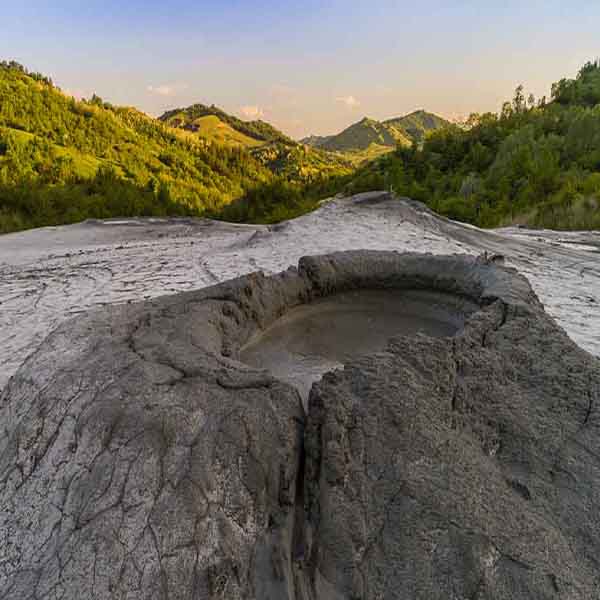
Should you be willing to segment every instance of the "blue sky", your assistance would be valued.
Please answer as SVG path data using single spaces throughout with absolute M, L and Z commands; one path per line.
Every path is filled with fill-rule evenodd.
M 410 2 L 383 0 L 260 1 L 123 0 L 28 0 L 0 3 L 0 58 L 18 60 L 30 68 L 51 75 L 58 85 L 76 95 L 88 96 L 95 92 L 114 103 L 134 105 L 151 114 L 195 102 L 214 103 L 240 116 L 265 118 L 295 137 L 310 133 L 329 134 L 365 116 L 382 119 L 424 108 L 449 117 L 467 116 L 472 111 L 497 110 L 520 82 L 537 96 L 549 93 L 551 83 L 564 76 L 573 76 L 586 60 L 600 57 L 600 2 L 596 0 L 502 0 L 437 0 Z

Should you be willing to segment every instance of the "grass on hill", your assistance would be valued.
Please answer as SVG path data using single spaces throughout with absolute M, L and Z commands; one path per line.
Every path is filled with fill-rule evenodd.
M 271 182 L 274 175 L 244 149 L 216 143 L 207 144 L 191 138 L 186 132 L 176 130 L 132 108 L 112 106 L 95 96 L 89 101 L 78 101 L 62 93 L 49 79 L 30 74 L 20 65 L 0 62 L 0 232 L 17 228 L 64 223 L 98 215 L 99 196 L 110 210 L 99 211 L 106 216 L 124 216 L 138 211 L 164 213 L 165 206 L 173 207 L 174 212 L 199 215 L 243 196 L 248 189 Z M 129 202 L 121 207 L 106 195 L 113 192 L 120 181 L 129 196 L 139 189 L 140 202 Z M 93 203 L 88 202 L 86 194 L 95 196 Z
M 181 129 L 193 136 L 204 141 L 209 144 L 214 143 L 219 145 L 234 146 L 245 148 L 251 148 L 259 146 L 266 143 L 248 136 L 235 129 L 215 115 L 206 115 L 187 122 L 186 126 Z M 176 117 L 170 122 L 177 123 L 179 117 Z
M 89 100 L 78 101 L 62 93 L 49 78 L 28 71 L 18 63 L 0 63 L 0 233 L 32 227 L 76 222 L 88 218 L 147 215 L 191 215 L 216 214 L 223 206 L 261 190 L 262 197 L 290 185 L 297 190 L 307 184 L 322 185 L 324 179 L 349 173 L 350 167 L 347 162 L 301 146 L 262 121 L 243 122 L 215 108 L 188 110 L 195 127 L 204 132 L 207 139 L 148 116 L 133 108 L 113 106 L 95 95 Z
M 433 132 L 447 127 L 450 123 L 446 120 L 432 113 L 427 112 L 421 109 L 399 118 L 389 119 L 383 122 L 384 125 L 395 130 L 406 139 L 410 140 L 410 143 L 402 145 L 410 146 L 413 141 L 419 144 L 425 140 L 426 136 Z
M 268 123 L 260 120 L 252 121 L 244 121 L 223 111 L 214 105 L 208 106 L 201 104 L 196 104 L 186 108 L 180 108 L 168 111 L 159 117 L 159 120 L 171 127 L 194 131 L 198 120 L 205 117 L 217 117 L 221 122 L 237 132 L 262 144 L 276 142 L 287 144 L 295 144 L 291 139 Z
M 366 117 L 350 126 L 338 134 L 331 136 L 310 136 L 301 141 L 306 144 L 329 151 L 347 153 L 367 159 L 373 158 L 384 153 L 384 148 L 390 151 L 399 146 L 409 146 L 414 143 L 421 143 L 429 133 L 449 125 L 447 121 L 433 114 L 420 110 L 403 117 L 391 119 L 381 122 Z

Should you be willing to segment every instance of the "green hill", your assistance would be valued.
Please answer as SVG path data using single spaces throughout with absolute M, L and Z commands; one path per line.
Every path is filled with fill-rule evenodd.
M 276 142 L 287 144 L 295 144 L 292 140 L 271 125 L 261 120 L 251 121 L 244 121 L 223 111 L 214 105 L 208 106 L 201 104 L 195 104 L 189 107 L 171 110 L 160 116 L 159 120 L 169 126 L 191 132 L 209 141 L 214 141 L 213 132 L 216 127 L 236 132 L 238 136 L 231 133 L 227 134 L 233 142 L 249 147 L 253 147 L 262 144 Z M 216 123 L 215 118 L 220 121 L 220 125 Z M 212 120 L 205 119 L 212 116 Z
M 0 233 L 32 227 L 75 222 L 88 218 L 148 215 L 216 215 L 225 205 L 258 193 L 272 205 L 300 191 L 310 197 L 326 187 L 326 179 L 348 175 L 352 168 L 348 161 L 296 143 L 270 125 L 261 121 L 244 122 L 216 108 L 199 105 L 164 115 L 159 121 L 133 108 L 113 106 L 95 95 L 89 100 L 78 101 L 62 93 L 49 78 L 28 71 L 17 63 L 0 62 Z
M 333 152 L 341 152 L 358 154 L 360 159 L 370 159 L 394 149 L 398 146 L 410 146 L 413 142 L 421 143 L 429 132 L 450 125 L 447 121 L 435 115 L 419 110 L 403 117 L 391 119 L 381 122 L 366 117 L 336 135 L 330 136 L 310 136 L 300 141 L 304 144 Z
M 521 85 L 517 89 L 512 102 L 506 102 L 499 114 L 472 115 L 466 128 L 450 127 L 439 129 L 426 138 L 420 147 L 402 148 L 360 169 L 347 189 L 353 191 L 391 187 L 397 193 L 425 202 L 436 211 L 453 218 L 486 227 L 492 227 L 514 223 L 557 229 L 600 229 L 600 61 L 584 65 L 575 79 L 564 79 L 553 85 L 551 101 L 526 98 Z
M 365 117 L 360 121 L 350 126 L 338 134 L 327 139 L 318 146 L 322 149 L 339 152 L 356 151 L 366 150 L 371 144 L 394 147 L 396 146 L 396 139 L 390 129 L 381 123 L 372 119 Z
M 300 140 L 301 144 L 313 147 L 319 147 L 333 136 L 326 136 L 310 135 Z
M 226 113 L 213 105 L 209 107 L 201 104 L 196 104 L 184 109 L 175 109 L 162 115 L 159 120 L 169 126 L 185 132 L 206 142 L 237 146 L 247 149 L 256 160 L 274 174 L 289 183 L 308 184 L 333 176 L 348 175 L 352 170 L 355 164 L 346 157 L 322 150 L 306 146 L 294 141 L 264 121 L 244 121 Z
M 291 145 L 278 143 L 272 143 L 253 149 L 252 154 L 266 167 L 276 175 L 271 183 L 252 189 L 243 197 L 224 207 L 213 216 L 229 221 L 252 223 L 273 223 L 292 218 L 313 210 L 321 199 L 332 196 L 341 190 L 350 179 L 355 171 L 355 163 L 346 156 L 298 144 Z
M 186 132 L 176 130 L 132 108 L 112 106 L 95 96 L 90 101 L 78 101 L 64 94 L 46 77 L 29 73 L 17 63 L 0 63 L 0 232 L 45 225 L 73 222 L 90 217 L 100 218 L 116 216 L 186 214 L 198 215 L 244 196 L 247 190 L 272 182 L 273 174 L 246 151 L 226 144 L 208 144 L 195 139 Z M 214 138 L 225 137 L 230 133 L 216 126 Z M 242 139 L 242 134 L 235 133 L 237 140 Z
M 403 146 L 363 165 L 352 174 L 328 180 L 321 196 L 342 192 L 347 194 L 370 190 L 391 189 L 397 194 L 422 201 L 438 212 L 452 218 L 485 227 L 518 224 L 557 229 L 600 229 L 600 60 L 586 64 L 574 79 L 562 79 L 553 86 L 551 100 L 526 98 L 520 85 L 511 102 L 505 102 L 500 113 L 473 114 L 467 124 L 461 127 L 438 122 L 439 127 L 427 134 L 421 143 Z M 273 195 L 252 192 L 249 196 L 224 208 L 224 216 L 238 220 L 272 221 L 311 210 L 317 202 L 301 194 L 289 193 L 283 206 L 273 202 Z M 432 125 L 420 110 L 404 119 L 391 119 L 392 125 L 400 128 L 416 138 Z M 364 129 L 368 129 L 371 150 L 379 146 L 371 140 L 382 131 L 369 120 L 363 120 Z M 355 135 L 358 128 L 354 126 L 347 137 L 356 148 Z M 315 138 L 303 140 L 324 147 L 323 138 Z
M 252 148 L 263 144 L 264 142 L 248 136 L 235 129 L 215 115 L 207 115 L 193 120 L 185 127 L 178 127 L 204 140 L 209 143 L 214 143 L 222 145 L 237 146 L 245 148 Z
M 564 79 L 553 85 L 551 101 L 526 99 L 520 86 L 511 102 L 505 103 L 499 114 L 473 115 L 466 127 L 457 127 L 423 110 L 382 122 L 364 119 L 335 136 L 307 138 L 298 144 L 264 121 L 242 121 L 213 106 L 198 105 L 172 111 L 156 120 L 133 108 L 113 106 L 96 96 L 80 102 L 62 93 L 49 78 L 28 71 L 16 63 L 0 62 L 0 233 L 31 227 L 75 222 L 88 218 L 148 215 L 207 215 L 245 221 L 272 222 L 298 215 L 313 208 L 321 198 L 337 193 L 386 188 L 423 201 L 442 214 L 485 227 L 516 223 L 562 229 L 600 229 L 600 62 L 585 64 L 575 79 Z
M 382 124 L 397 131 L 399 135 L 419 143 L 423 141 L 427 134 L 442 128 L 447 127 L 450 123 L 446 120 L 432 113 L 427 112 L 421 109 L 399 118 L 388 119 Z

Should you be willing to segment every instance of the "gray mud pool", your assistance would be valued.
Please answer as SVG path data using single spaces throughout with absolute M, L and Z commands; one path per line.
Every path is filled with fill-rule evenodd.
M 389 339 L 396 336 L 422 333 L 431 337 L 452 336 L 463 327 L 466 316 L 478 308 L 474 304 L 455 296 L 433 292 L 397 290 L 360 290 L 338 294 L 292 309 L 267 329 L 254 337 L 241 350 L 240 359 L 246 364 L 269 371 L 274 376 L 295 386 L 306 403 L 312 385 L 330 370 L 343 367 L 345 363 L 359 356 L 385 350 Z

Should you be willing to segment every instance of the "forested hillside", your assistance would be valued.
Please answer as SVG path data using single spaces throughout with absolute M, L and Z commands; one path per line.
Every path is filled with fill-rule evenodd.
M 575 79 L 564 79 L 553 85 L 551 99 L 527 97 L 520 86 L 511 102 L 506 102 L 499 113 L 472 115 L 466 126 L 457 127 L 423 110 L 381 123 L 365 119 L 336 137 L 348 147 L 365 147 L 376 156 L 382 147 L 387 154 L 356 168 L 356 155 L 323 150 L 325 137 L 309 140 L 318 148 L 296 143 L 264 121 L 242 121 L 213 106 L 196 105 L 168 113 L 158 121 L 132 108 L 112 106 L 98 97 L 79 101 L 62 93 L 46 76 L 29 72 L 17 63 L 0 63 L 0 232 L 106 217 L 146 215 L 205 215 L 241 221 L 274 222 L 312 210 L 320 199 L 333 194 L 385 188 L 422 201 L 441 214 L 485 227 L 516 223 L 561 229 L 600 229 L 600 64 L 596 61 L 584 66 Z
M 600 229 L 600 62 L 593 62 L 584 66 L 574 80 L 564 79 L 553 85 L 551 99 L 526 97 L 520 85 L 512 101 L 505 103 L 499 114 L 472 115 L 467 128 L 447 127 L 431 134 L 420 147 L 402 148 L 359 171 L 349 190 L 391 188 L 397 193 L 423 201 L 442 214 L 485 227 L 514 223 L 558 229 Z
M 243 147 L 264 166 L 276 176 L 286 182 L 301 185 L 311 185 L 317 181 L 334 176 L 346 175 L 354 170 L 354 162 L 351 158 L 315 148 L 308 147 L 291 139 L 268 123 L 261 120 L 244 121 L 223 111 L 214 105 L 210 106 L 196 104 L 189 107 L 176 109 L 163 114 L 159 120 L 171 127 L 185 131 L 206 142 Z
M 246 190 L 271 181 L 273 175 L 247 152 L 224 145 L 200 143 L 187 133 L 174 130 L 132 108 L 114 107 L 95 96 L 89 101 L 78 101 L 64 94 L 48 79 L 38 74 L 30 74 L 17 63 L 0 63 L 0 231 L 9 231 L 28 227 L 78 221 L 85 218 L 137 215 L 198 214 L 208 209 L 213 210 L 244 194 Z
M 420 143 L 431 133 L 437 130 L 447 127 L 450 123 L 446 120 L 432 113 L 420 109 L 402 117 L 394 118 L 383 121 L 383 124 L 393 131 L 394 130 L 403 136 L 408 138 L 412 142 Z
M 399 146 L 410 146 L 414 143 L 421 143 L 429 133 L 449 125 L 447 121 L 438 116 L 423 110 L 419 110 L 404 116 L 387 120 L 382 122 L 366 117 L 358 122 L 351 125 L 338 134 L 330 136 L 309 136 L 301 141 L 307 145 L 333 152 L 354 153 L 368 159 L 389 152 Z
M 207 117 L 215 117 L 235 131 L 256 142 L 260 143 L 279 142 L 292 145 L 296 143 L 268 123 L 261 120 L 251 121 L 244 121 L 223 111 L 214 105 L 208 106 L 201 104 L 196 104 L 189 107 L 171 110 L 160 116 L 159 120 L 170 126 L 197 133 L 202 137 L 205 132 L 203 126 L 203 120 Z
M 273 207 L 280 198 L 283 208 L 287 196 L 297 197 L 301 192 L 311 198 L 327 186 L 327 179 L 349 174 L 353 166 L 347 161 L 297 144 L 263 121 L 244 122 L 216 108 L 199 105 L 174 112 L 160 120 L 152 118 L 133 108 L 113 106 L 95 95 L 89 100 L 78 101 L 62 92 L 45 76 L 29 72 L 19 64 L 2 62 L 0 66 L 0 233 L 32 227 L 75 222 L 88 218 L 105 218 L 118 216 L 217 215 L 228 203 L 258 194 L 262 197 L 277 194 L 268 200 Z M 211 135 L 197 135 L 198 120 Z

